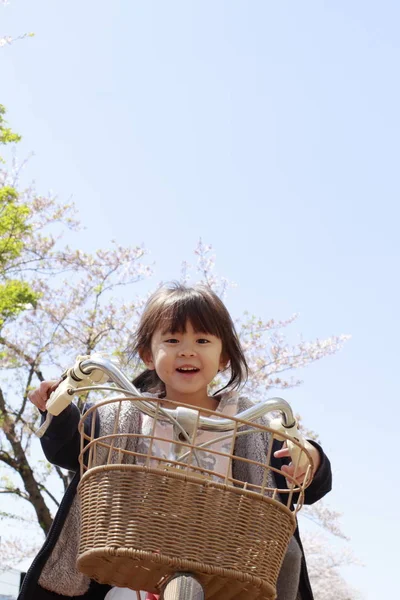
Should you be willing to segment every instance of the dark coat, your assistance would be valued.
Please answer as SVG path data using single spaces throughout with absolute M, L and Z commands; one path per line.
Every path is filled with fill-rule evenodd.
M 54 417 L 49 428 L 41 439 L 42 447 L 46 457 L 51 463 L 74 472 L 75 474 L 62 500 L 47 538 L 25 577 L 18 600 L 67 600 L 72 597 L 57 594 L 44 589 L 38 584 L 41 572 L 54 547 L 60 533 L 74 497 L 76 493 L 80 475 L 78 458 L 80 451 L 80 435 L 77 428 L 81 416 L 75 405 L 71 405 L 58 416 Z M 331 490 L 332 478 L 330 462 L 319 445 L 310 440 L 313 445 L 318 448 L 321 458 L 321 462 L 312 482 L 305 491 L 304 504 L 313 504 Z M 314 600 L 308 576 L 305 559 L 298 528 L 294 535 L 300 547 L 302 554 L 302 562 L 299 587 L 301 600 Z M 111 587 L 93 581 L 87 593 L 75 597 L 81 600 L 103 600 Z M 271 459 L 271 465 L 279 470 L 283 464 L 287 464 L 291 461 L 286 458 L 282 459 L 274 458 L 273 453 L 281 447 L 282 443 L 275 440 Z M 276 472 L 275 477 L 277 487 L 282 489 L 287 488 L 285 477 Z M 85 427 L 89 433 L 91 425 L 88 419 Z M 95 423 L 95 435 L 98 436 L 98 423 Z M 293 503 L 297 501 L 296 494 L 293 494 Z

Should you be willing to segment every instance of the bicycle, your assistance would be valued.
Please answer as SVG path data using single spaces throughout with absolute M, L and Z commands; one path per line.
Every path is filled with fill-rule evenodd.
M 295 515 L 301 507 L 305 488 L 312 482 L 313 465 L 306 442 L 298 432 L 296 420 L 288 403 L 280 398 L 273 398 L 255 405 L 234 417 L 224 418 L 211 410 L 198 411 L 189 406 L 163 407 L 160 399 L 143 396 L 114 363 L 100 355 L 78 357 L 74 366 L 67 371 L 62 382 L 49 398 L 47 405 L 48 419 L 58 414 L 71 402 L 74 395 L 95 390 L 118 392 L 123 395 L 97 402 L 82 415 L 79 426 L 81 440 L 79 493 L 81 501 L 81 537 L 77 565 L 80 571 L 101 583 L 134 589 L 160 593 L 163 600 L 220 600 L 252 598 L 274 599 L 278 574 L 290 539 L 295 529 Z M 288 483 L 288 489 L 277 489 L 270 474 L 281 471 L 270 464 L 274 439 L 286 442 L 296 471 L 300 468 L 307 471 L 302 482 L 282 471 Z M 119 430 L 121 414 L 131 408 L 125 403 L 133 403 L 143 414 L 153 418 L 152 433 L 123 433 Z M 260 434 L 268 446 L 265 462 L 261 463 L 233 454 L 239 437 Z M 233 477 L 233 467 L 241 461 L 263 471 L 261 486 Z M 96 413 L 100 410 L 115 413 L 112 430 L 96 436 Z M 217 458 L 225 457 L 225 472 L 217 472 L 202 465 L 201 454 Z M 172 423 L 172 439 L 155 435 L 156 423 Z M 199 431 L 220 432 L 220 436 L 199 444 L 196 440 Z M 154 441 L 169 444 L 168 456 L 163 457 L 153 453 Z M 253 422 L 273 410 L 281 416 L 265 424 Z M 228 451 L 211 447 L 227 440 L 230 446 Z M 139 440 L 146 440 L 146 452 L 140 452 Z M 294 494 L 298 497 L 295 509 L 290 509 Z M 110 379 L 115 386 L 105 385 Z M 90 430 L 84 425 L 91 421 Z

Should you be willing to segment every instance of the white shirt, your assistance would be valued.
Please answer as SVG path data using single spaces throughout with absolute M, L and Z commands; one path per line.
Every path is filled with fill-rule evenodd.
M 144 600 L 146 596 L 146 592 L 137 592 L 132 590 L 128 588 L 120 588 L 114 587 L 105 595 L 105 600 L 140 600 L 138 599 Z

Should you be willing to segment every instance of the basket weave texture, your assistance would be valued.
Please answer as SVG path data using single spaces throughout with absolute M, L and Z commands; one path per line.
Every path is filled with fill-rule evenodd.
M 158 592 L 161 579 L 179 570 L 195 572 L 207 589 L 206 598 L 214 599 L 231 598 L 252 598 L 274 599 L 276 581 L 286 549 L 295 526 L 294 517 L 286 507 L 276 501 L 251 492 L 211 482 L 202 482 L 192 477 L 129 465 L 111 465 L 88 470 L 80 483 L 81 511 L 81 535 L 78 565 L 80 570 L 98 581 L 121 587 Z
M 155 436 L 154 429 L 148 438 L 147 455 L 139 452 L 137 442 L 146 436 L 136 433 L 123 434 L 121 423 L 132 400 L 111 399 L 98 404 L 83 415 L 80 425 L 82 448 L 81 457 L 81 480 L 78 488 L 81 506 L 81 535 L 77 565 L 79 570 L 93 579 L 114 586 L 159 593 L 167 578 L 179 571 L 191 572 L 204 587 L 206 600 L 244 600 L 252 599 L 275 600 L 278 574 L 296 523 L 295 514 L 301 505 L 305 488 L 311 480 L 312 461 L 304 449 L 310 461 L 304 483 L 292 478 L 288 489 L 281 490 L 274 487 L 273 473 L 277 471 L 270 463 L 275 432 L 262 424 L 254 424 L 248 432 L 248 422 L 232 417 L 235 425 L 227 451 L 207 445 L 207 453 L 216 458 L 226 456 L 225 472 L 216 473 L 196 463 L 194 454 L 204 452 L 204 446 L 197 445 L 196 437 L 179 443 L 183 452 L 177 460 L 161 458 L 152 453 L 159 440 L 177 445 L 176 441 Z M 235 441 L 246 434 L 270 436 L 265 462 L 259 463 L 234 454 Z M 92 418 L 91 434 L 85 433 L 84 422 L 88 414 L 104 407 L 115 416 L 112 427 L 96 439 Z M 249 484 L 232 478 L 231 466 L 233 461 L 242 461 L 261 472 L 262 485 Z M 291 509 L 293 493 L 298 493 L 296 510 Z M 208 410 L 211 416 L 221 416 Z

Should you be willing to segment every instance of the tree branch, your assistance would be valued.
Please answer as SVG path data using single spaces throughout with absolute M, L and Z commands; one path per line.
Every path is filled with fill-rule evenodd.
M 12 488 L 8 489 L 0 490 L 0 494 L 14 494 L 21 498 L 29 501 L 29 495 L 24 492 L 23 492 L 18 488 Z
M 47 494 L 56 505 L 58 508 L 60 504 L 60 503 L 46 487 L 42 484 L 38 484 L 39 487 L 41 491 Z
M 17 471 L 18 465 L 18 463 L 5 451 L 1 451 L 0 454 L 0 461 L 3 462 L 13 469 Z
M 34 372 L 40 381 L 44 381 L 44 377 L 41 371 L 36 364 L 36 360 L 32 358 L 14 344 L 5 339 L 4 337 L 0 336 L 0 344 L 4 345 L 9 349 L 13 351 L 16 355 L 23 359 L 34 371 Z
M 15 422 L 17 423 L 22 419 L 22 415 L 25 409 L 28 398 L 28 390 L 32 380 L 35 370 L 33 365 L 31 365 L 31 367 L 29 371 L 28 378 L 25 389 L 25 393 L 24 395 L 22 404 L 20 409 L 15 417 Z
M 59 466 L 55 465 L 54 466 L 57 473 L 61 479 L 63 483 L 65 492 L 69 485 L 69 480 L 68 476 L 64 474 Z

